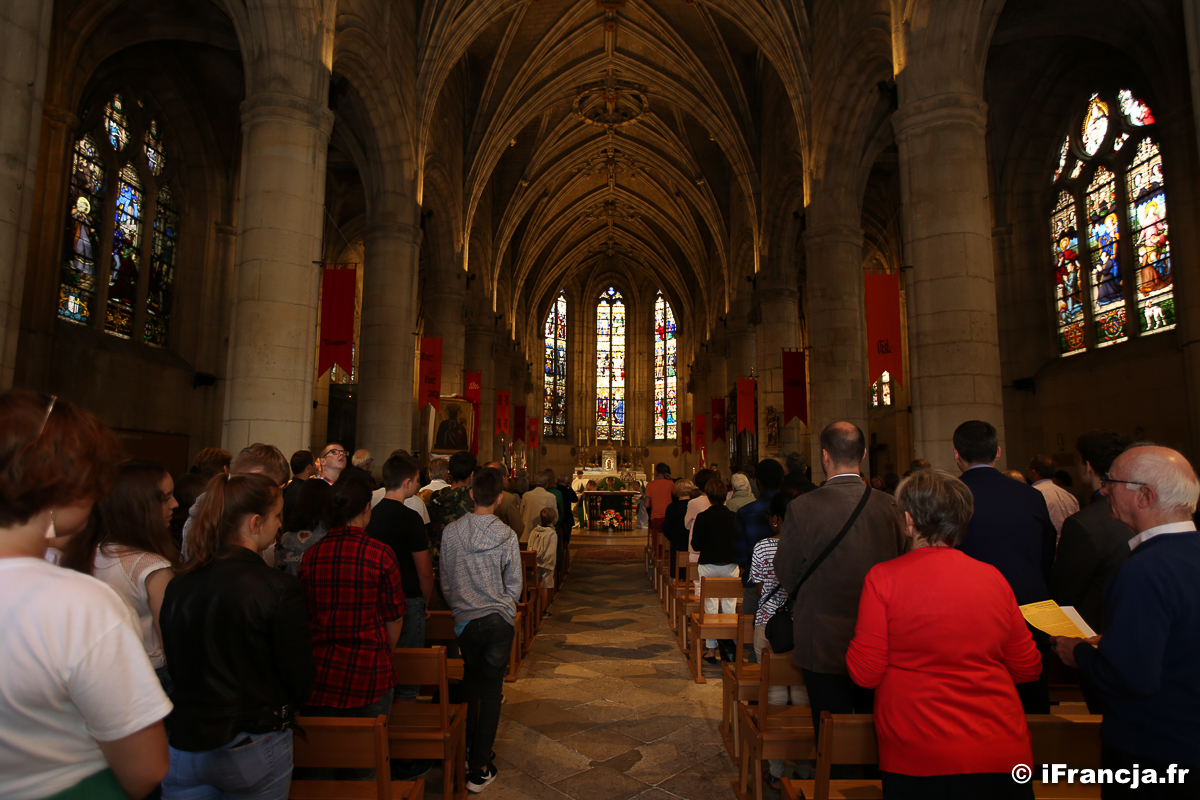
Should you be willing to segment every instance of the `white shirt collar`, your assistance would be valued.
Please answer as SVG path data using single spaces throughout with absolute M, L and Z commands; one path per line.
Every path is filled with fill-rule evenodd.
M 853 477 L 857 479 L 861 480 L 861 476 L 857 473 L 839 473 L 828 478 L 828 482 L 841 477 Z
M 1049 482 L 1053 479 L 1047 478 L 1041 478 L 1033 483 L 1032 486 L 1037 486 L 1047 482 Z
M 1129 540 L 1129 546 L 1131 550 L 1136 549 L 1139 545 L 1160 534 L 1188 532 L 1197 530 L 1194 522 L 1190 521 L 1184 521 L 1180 522 L 1169 523 L 1153 527 L 1142 532 Z

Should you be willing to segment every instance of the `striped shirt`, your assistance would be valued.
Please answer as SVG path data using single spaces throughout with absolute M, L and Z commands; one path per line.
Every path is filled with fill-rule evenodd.
M 761 599 L 755 617 L 755 626 L 765 625 L 768 621 L 787 599 L 787 590 L 774 591 L 779 584 L 775 574 L 774 560 L 779 541 L 779 537 L 769 536 L 756 544 L 753 550 L 750 574 L 750 581 L 759 585 Z M 768 599 L 772 592 L 775 593 Z

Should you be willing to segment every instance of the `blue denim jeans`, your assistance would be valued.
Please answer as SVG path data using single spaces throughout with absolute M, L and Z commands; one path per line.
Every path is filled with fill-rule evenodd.
M 229 743 L 211 751 L 191 752 L 170 748 L 170 768 L 161 786 L 164 800 L 287 800 L 291 780 L 293 747 L 292 730 L 288 730 L 258 734 L 239 734 Z
M 401 648 L 425 648 L 426 610 L 426 604 L 423 597 L 418 596 L 414 598 L 406 598 L 406 609 L 403 619 L 402 629 L 396 647 Z M 397 685 L 395 693 L 396 698 L 414 698 L 418 696 L 419 686 L 415 685 Z
M 468 703 L 467 731 L 468 767 L 470 771 L 482 771 L 489 765 L 501 712 L 503 685 L 515 632 L 514 626 L 497 612 L 485 617 L 470 621 L 457 637 L 464 662 L 463 692 Z

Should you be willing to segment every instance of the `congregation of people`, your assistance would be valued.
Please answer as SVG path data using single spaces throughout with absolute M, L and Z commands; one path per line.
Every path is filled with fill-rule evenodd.
M 381 487 L 371 479 L 372 454 L 330 442 L 317 455 L 301 450 L 288 459 L 273 444 L 253 444 L 235 455 L 215 447 L 199 452 L 189 473 L 173 477 L 163 464 L 138 459 L 119 461 L 119 442 L 92 414 L 65 400 L 16 390 L 0 395 L 0 607 L 0 647 L 7 665 L 0 672 L 0 798 L 287 798 L 293 775 L 293 735 L 298 717 L 388 717 L 398 704 L 416 702 L 420 686 L 403 684 L 403 665 L 394 661 L 394 648 L 424 648 L 427 609 L 451 610 L 463 669 L 460 698 L 468 704 L 466 789 L 478 793 L 497 776 L 493 748 L 523 577 L 520 537 L 536 550 L 542 586 L 553 587 L 560 568 L 560 519 L 570 521 L 566 499 L 550 469 L 537 474 L 526 505 L 497 462 L 480 466 L 468 451 L 433 459 L 426 471 L 403 449 L 383 462 Z M 429 761 L 392 761 L 392 779 L 412 779 L 429 769 Z M 337 777 L 367 779 L 369 775 L 339 769 Z
M 292 745 L 296 717 L 375 717 L 417 699 L 420 686 L 402 684 L 393 648 L 424 647 L 427 610 L 450 609 L 464 668 L 461 691 L 468 705 L 466 789 L 477 793 L 497 777 L 493 751 L 523 574 L 520 549 L 534 549 L 543 587 L 557 586 L 567 556 L 577 494 L 551 470 L 513 477 L 463 451 L 426 466 L 401 449 L 384 459 L 380 487 L 371 478 L 372 455 L 334 443 L 287 457 L 271 444 L 254 444 L 237 454 L 206 448 L 184 476 L 148 460 L 118 461 L 118 441 L 93 415 L 65 400 L 16 390 L 0 395 L 0 648 L 0 796 L 19 798 L 284 798 L 292 778 Z M 864 479 L 865 435 L 851 422 L 832 423 L 820 434 L 821 485 L 798 453 L 725 476 L 710 467 L 675 481 L 667 464 L 658 464 L 638 503 L 651 531 L 696 565 L 698 576 L 742 579 L 741 613 L 754 616 L 754 653 L 777 649 L 770 623 L 790 613 L 791 653 L 805 686 L 772 688 L 769 703 L 810 706 L 816 731 L 823 713 L 874 713 L 884 794 L 889 798 L 1032 797 L 1031 787 L 1011 780 L 1013 765 L 1033 763 L 1027 715 L 1050 713 L 1050 672 L 1077 676 L 1090 712 L 1102 715 L 1104 768 L 1185 775 L 1200 769 L 1200 537 L 1193 522 L 1200 482 L 1182 454 L 1099 429 L 1080 435 L 1075 447 L 1088 496 L 1079 498 L 1056 475 L 1060 462 L 1040 454 L 1015 478 L 995 468 L 1002 452 L 993 425 L 969 420 L 955 430 L 952 455 L 959 477 L 915 461 L 906 475 Z M 1087 639 L 1047 635 L 1027 623 L 1019 607 L 1049 600 L 1074 608 L 1097 635 Z M 1200 779 L 1169 784 L 1104 787 L 1107 797 L 1195 797 Z M 708 640 L 703 654 L 710 663 L 733 659 L 732 642 Z M 419 776 L 429 764 L 397 761 L 392 777 Z M 705 613 L 734 613 L 737 600 L 706 600 Z M 771 760 L 769 774 L 777 787 L 787 765 Z

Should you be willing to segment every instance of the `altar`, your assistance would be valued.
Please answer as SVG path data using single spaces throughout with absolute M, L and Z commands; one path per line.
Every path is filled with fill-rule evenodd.
M 641 493 L 633 491 L 611 491 L 587 490 L 581 494 L 588 522 L 587 529 L 591 531 L 602 531 L 610 528 L 616 531 L 634 531 L 636 522 L 636 505 Z

